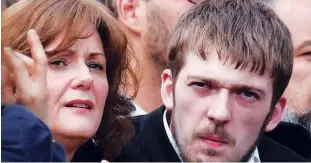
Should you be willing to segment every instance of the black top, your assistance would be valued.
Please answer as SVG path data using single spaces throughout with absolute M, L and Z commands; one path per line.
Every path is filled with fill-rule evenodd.
M 104 159 L 103 154 L 103 153 L 99 147 L 93 143 L 93 141 L 91 139 L 86 142 L 86 143 L 79 147 L 77 151 L 75 153 L 71 161 L 72 162 L 99 162 Z

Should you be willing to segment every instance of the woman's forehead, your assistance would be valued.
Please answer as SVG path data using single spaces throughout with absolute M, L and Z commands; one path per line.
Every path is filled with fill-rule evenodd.
M 55 35 L 55 37 L 51 39 L 50 43 L 46 45 L 45 50 L 46 51 L 52 51 L 56 50 L 60 48 L 62 49 L 71 47 L 74 43 L 76 41 L 79 39 L 86 39 L 90 37 L 95 33 L 97 32 L 96 28 L 92 25 L 85 26 L 83 30 L 82 28 L 82 33 L 77 30 L 75 31 L 68 27 L 65 28 Z M 77 35 L 78 34 L 80 35 Z

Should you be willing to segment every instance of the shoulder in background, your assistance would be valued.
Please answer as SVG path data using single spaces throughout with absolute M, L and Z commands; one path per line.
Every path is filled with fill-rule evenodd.
M 302 126 L 301 125 L 288 122 L 281 122 L 275 129 L 265 134 L 282 145 L 287 147 L 294 151 L 309 161 L 311 161 L 311 133 Z

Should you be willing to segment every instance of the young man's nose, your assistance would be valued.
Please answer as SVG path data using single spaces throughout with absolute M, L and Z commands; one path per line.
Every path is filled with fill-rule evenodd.
M 214 96 L 213 101 L 213 102 L 208 109 L 207 113 L 207 117 L 211 120 L 216 121 L 220 123 L 224 123 L 230 120 L 231 118 L 231 107 L 229 93 L 228 91 L 222 91 L 220 92 Z

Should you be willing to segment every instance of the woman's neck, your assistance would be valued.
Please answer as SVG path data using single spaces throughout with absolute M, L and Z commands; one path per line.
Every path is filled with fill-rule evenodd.
M 64 140 L 62 141 L 66 151 L 66 159 L 67 161 L 71 161 L 77 149 L 83 144 L 84 140 L 83 140 L 76 138 L 69 138 L 71 139 L 66 139 L 64 142 Z
M 69 163 L 71 161 L 74 155 L 76 150 L 67 150 L 66 148 L 66 159 Z
M 64 147 L 66 152 L 66 159 L 67 161 L 71 161 L 77 149 L 85 142 L 85 138 L 77 137 L 61 136 L 54 134 L 53 137 L 56 141 L 60 142 Z

